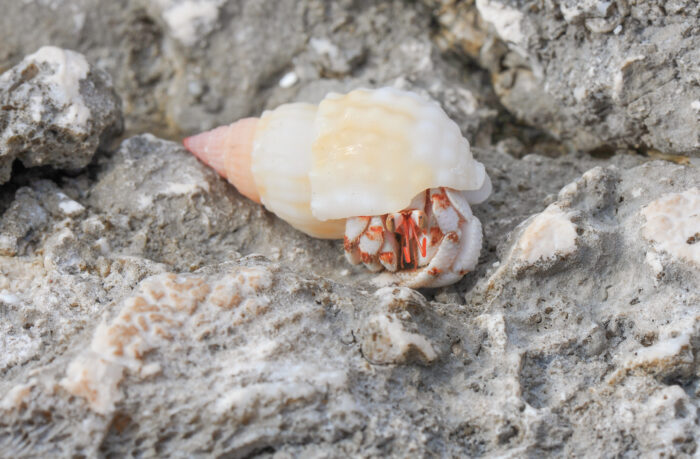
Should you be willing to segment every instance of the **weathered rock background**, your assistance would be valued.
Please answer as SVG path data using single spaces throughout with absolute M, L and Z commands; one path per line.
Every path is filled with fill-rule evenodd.
M 440 47 L 476 61 L 490 72 L 494 89 L 502 104 L 519 119 L 538 127 L 579 149 L 608 151 L 615 147 L 698 155 L 700 149 L 700 4 L 695 1 L 564 0 L 560 1 L 471 0 L 426 0 L 439 24 L 436 39 Z
M 425 0 L 421 2 L 168 0 L 32 0 L 5 2 L 0 20 L 0 180 L 0 397 L 0 457 L 70 456 L 381 457 L 445 456 L 694 456 L 700 434 L 700 158 L 700 13 L 697 2 L 542 2 Z M 340 242 L 310 239 L 243 197 L 172 140 L 293 100 L 319 101 L 327 91 L 389 84 L 432 95 L 458 123 L 492 178 L 495 193 L 474 211 L 483 223 L 485 242 L 478 268 L 452 287 L 424 291 L 373 287 L 371 274 L 345 263 Z

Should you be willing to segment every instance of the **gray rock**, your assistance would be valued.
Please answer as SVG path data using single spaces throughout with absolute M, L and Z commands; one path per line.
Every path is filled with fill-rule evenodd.
M 0 237 L 10 236 L 13 249 L 0 255 L 0 301 L 3 316 L 0 394 L 0 447 L 9 455 L 226 455 L 271 454 L 344 456 L 485 455 L 689 454 L 696 448 L 698 305 L 698 272 L 693 235 L 684 233 L 698 227 L 692 210 L 697 204 L 697 160 L 683 166 L 661 161 L 644 163 L 638 156 L 622 155 L 600 161 L 581 154 L 552 159 L 530 154 L 519 160 L 494 150 L 475 150 L 494 180 L 494 198 L 475 209 L 485 224 L 486 248 L 480 267 L 457 285 L 422 295 L 408 288 L 372 288 L 372 275 L 345 263 L 340 243 L 311 239 L 240 196 L 229 185 L 176 144 L 147 135 L 130 138 L 112 156 L 101 156 L 93 172 L 60 183 L 40 179 L 18 190 L 1 223 Z
M 519 2 L 507 0 L 481 0 L 464 2 L 429 1 L 442 28 L 437 40 L 444 49 L 454 50 L 475 60 L 491 71 L 495 90 L 503 104 L 519 118 L 535 126 L 546 129 L 558 138 L 572 142 L 576 148 L 588 150 L 621 147 L 658 150 L 669 153 L 698 155 L 700 151 L 700 33 L 700 7 L 697 2 L 649 2 L 605 1 Z
M 346 91 L 360 86 L 374 87 L 391 85 L 424 91 L 443 102 L 448 113 L 457 119 L 471 140 L 487 146 L 497 112 L 497 99 L 487 84 L 485 72 L 475 69 L 465 74 L 438 53 L 430 39 L 430 14 L 418 5 L 400 1 L 359 3 L 347 0 L 329 3 L 321 0 L 295 1 L 165 0 L 161 1 L 131 0 L 116 4 L 109 0 L 75 0 L 54 8 L 35 2 L 10 2 L 7 13 L 0 18 L 0 69 L 13 65 L 25 54 L 48 42 L 84 53 L 96 66 L 109 72 L 123 101 L 126 129 L 129 134 L 147 132 L 174 139 L 209 129 L 290 101 L 319 102 L 329 91 Z M 18 24 L 35 26 L 32 35 L 18 30 Z
M 505 321 L 501 344 L 514 359 L 504 361 L 498 372 L 513 379 L 507 385 L 516 404 L 509 408 L 517 434 L 508 441 L 525 446 L 521 451 L 531 454 L 591 455 L 626 454 L 685 455 L 697 451 L 698 368 L 697 364 L 700 293 L 700 251 L 693 236 L 700 227 L 697 211 L 700 200 L 698 160 L 687 166 L 654 161 L 629 170 L 595 167 L 561 190 L 557 199 L 545 211 L 527 220 L 511 233 L 511 243 L 501 247 L 501 260 L 467 295 L 467 302 L 492 320 Z M 527 403 L 525 412 L 517 412 L 517 401 Z
M 485 275 L 490 266 L 498 261 L 501 254 L 497 253 L 507 244 L 511 233 L 517 226 L 534 213 L 539 212 L 554 201 L 560 189 L 591 168 L 603 166 L 615 165 L 623 169 L 634 167 L 642 162 L 642 158 L 636 155 L 622 154 L 615 155 L 606 160 L 595 159 L 584 153 L 573 153 L 554 158 L 549 158 L 536 154 L 529 154 L 518 160 L 498 150 L 475 149 L 474 156 L 486 166 L 489 175 L 494 184 L 493 192 L 487 201 L 474 207 L 473 212 L 483 224 L 484 240 L 479 264 L 472 275 L 468 275 L 456 285 L 439 290 L 437 295 L 449 295 L 471 289 L 477 280 Z
M 285 222 L 275 217 L 261 206 L 241 197 L 229 184 L 178 144 L 144 135 L 126 140 L 113 157 L 103 159 L 96 181 L 86 193 L 88 205 L 105 219 L 110 229 L 104 236 L 110 241 L 111 250 L 131 256 L 143 257 L 172 266 L 175 271 L 188 271 L 253 253 L 261 254 L 274 261 L 283 261 L 308 273 L 314 272 L 334 277 L 343 277 L 349 274 L 339 242 L 311 238 L 293 229 Z M 115 193 L 115 190 L 125 190 L 129 194 Z M 358 276 L 367 276 L 364 272 L 358 270 Z
M 43 47 L 0 76 L 0 184 L 9 180 L 13 161 L 18 158 L 26 167 L 49 165 L 56 168 L 77 169 L 87 165 L 101 142 L 106 141 L 121 132 L 120 102 L 113 90 L 109 75 L 90 66 L 84 56 L 75 52 L 54 47 Z

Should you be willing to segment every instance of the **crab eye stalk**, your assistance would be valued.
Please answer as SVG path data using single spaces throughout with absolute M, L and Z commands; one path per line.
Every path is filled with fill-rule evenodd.
M 385 226 L 388 231 L 391 232 L 395 232 L 396 228 L 395 219 L 393 215 L 389 213 L 386 218 L 385 222 Z
M 411 213 L 411 217 L 416 226 L 422 231 L 425 231 L 427 228 L 427 217 L 424 211 L 420 210 L 413 210 Z

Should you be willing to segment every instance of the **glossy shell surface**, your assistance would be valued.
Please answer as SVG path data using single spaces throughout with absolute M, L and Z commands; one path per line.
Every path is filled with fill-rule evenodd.
M 312 215 L 312 191 L 309 177 L 312 161 L 312 144 L 314 140 L 314 123 L 317 109 L 315 105 L 300 103 L 282 105 L 274 110 L 264 112 L 257 124 L 253 145 L 251 169 L 260 199 L 264 206 L 294 227 L 313 236 L 323 238 L 341 238 L 344 233 L 344 220 L 321 220 Z
M 444 186 L 459 190 L 482 190 L 488 181 L 483 165 L 473 159 L 468 141 L 463 138 L 458 127 L 436 103 L 411 93 L 390 88 L 373 90 L 359 89 L 345 95 L 329 94 L 318 106 L 302 103 L 286 104 L 263 113 L 256 128 L 252 152 L 252 171 L 261 201 L 267 208 L 295 227 L 316 237 L 334 238 L 343 236 L 343 220 L 349 217 L 384 214 L 405 208 L 418 193 L 430 188 Z
M 312 144 L 312 163 L 309 172 L 312 193 L 311 206 L 314 217 L 322 220 L 367 215 L 380 215 L 403 209 L 420 192 L 433 187 L 448 187 L 459 190 L 477 190 L 485 183 L 486 175 L 483 165 L 473 159 L 468 141 L 463 137 L 457 125 L 450 119 L 436 102 L 424 99 L 415 94 L 391 88 L 373 90 L 359 89 L 345 95 L 329 94 L 319 105 L 315 120 L 315 138 Z

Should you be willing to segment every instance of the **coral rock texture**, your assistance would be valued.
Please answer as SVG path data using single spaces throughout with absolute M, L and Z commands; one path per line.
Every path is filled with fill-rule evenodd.
M 0 444 L 8 455 L 210 454 L 238 456 L 273 453 L 371 456 L 517 454 L 683 454 L 695 451 L 697 401 L 698 269 L 693 263 L 646 236 L 650 208 L 667 213 L 685 207 L 697 185 L 697 160 L 683 166 L 661 161 L 643 163 L 627 154 L 600 161 L 580 155 L 552 159 L 530 155 L 519 160 L 495 151 L 475 150 L 494 179 L 495 196 L 484 207 L 487 249 L 479 269 L 460 283 L 425 296 L 407 288 L 372 289 L 370 274 L 346 266 L 339 243 L 309 239 L 243 198 L 178 145 L 147 135 L 127 139 L 116 153 L 100 158 L 92 178 L 76 177 L 59 185 L 42 178 L 19 189 L 3 218 L 0 234 L 13 242 L 0 260 L 0 300 L 3 306 Z M 687 230 L 680 218 L 678 235 Z
M 683 259 L 700 267 L 700 209 L 700 189 L 695 187 L 680 193 L 669 193 L 652 202 L 642 210 L 642 214 L 646 220 L 643 227 L 643 235 L 647 240 L 652 242 L 663 251 L 677 258 Z
M 9 180 L 13 161 L 17 158 L 27 167 L 49 165 L 57 168 L 78 169 L 88 164 L 102 140 L 107 140 L 121 131 L 121 115 L 120 102 L 113 90 L 109 74 L 90 66 L 83 55 L 69 50 L 46 46 L 28 56 L 17 65 L 0 76 L 0 184 Z

